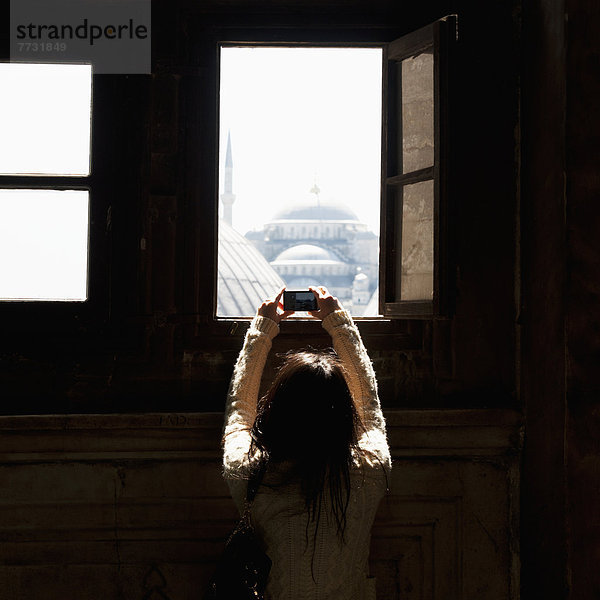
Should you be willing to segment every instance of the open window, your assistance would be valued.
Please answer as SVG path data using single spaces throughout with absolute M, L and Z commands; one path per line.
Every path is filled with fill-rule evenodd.
M 306 289 L 311 285 L 325 285 L 354 316 L 378 316 L 381 113 L 382 47 L 349 45 L 247 44 L 220 44 L 220 217 L 218 227 L 217 317 L 251 317 L 260 303 L 284 286 L 292 290 Z
M 359 207 L 377 215 L 377 226 L 370 226 L 359 243 L 376 253 L 374 258 L 351 262 L 349 251 L 339 251 L 343 241 L 350 249 L 354 244 L 347 232 L 367 220 L 362 214 L 352 222 L 342 214 L 324 218 L 321 209 L 330 202 L 330 192 L 315 163 L 303 176 L 304 210 L 283 210 L 290 199 L 290 177 L 280 179 L 277 197 L 267 205 L 272 214 L 253 231 L 251 221 L 259 216 L 259 202 L 250 202 L 254 210 L 242 219 L 241 207 L 250 195 L 241 198 L 238 186 L 247 162 L 236 128 L 224 123 L 224 91 L 220 88 L 218 216 L 215 220 L 218 242 L 213 317 L 250 317 L 259 301 L 273 292 L 263 290 L 265 283 L 274 290 L 284 284 L 296 290 L 316 283 L 312 265 L 319 265 L 319 276 L 342 282 L 338 292 L 334 283 L 325 284 L 349 306 L 354 317 L 372 319 L 427 319 L 450 314 L 452 259 L 451 247 L 449 182 L 449 74 L 450 56 L 456 37 L 456 17 L 449 17 L 388 43 L 394 33 L 366 37 L 354 44 L 352 37 L 323 39 L 304 33 L 270 35 L 270 42 L 258 41 L 238 32 L 233 43 L 221 36 L 217 42 L 222 87 L 226 53 L 246 52 L 257 55 L 283 49 L 290 54 L 281 66 L 271 68 L 264 77 L 280 86 L 267 97 L 271 100 L 283 89 L 293 88 L 282 75 L 294 74 L 299 81 L 303 74 L 291 59 L 292 51 L 307 52 L 319 48 L 333 53 L 346 48 L 360 55 L 360 47 L 376 55 L 377 84 L 361 82 L 378 92 L 374 109 L 380 122 L 376 144 L 370 151 L 377 164 L 377 199 L 370 205 L 366 197 Z M 257 179 L 255 198 L 265 198 L 273 179 L 282 173 L 255 143 L 264 134 L 266 120 L 274 118 L 280 131 L 291 131 L 290 138 L 308 132 L 310 127 L 297 127 L 299 109 L 284 111 L 292 103 L 281 101 L 265 114 L 252 109 L 251 100 L 257 88 L 268 87 L 248 67 L 240 70 L 244 87 L 235 94 L 256 132 L 250 137 L 250 152 L 268 170 Z M 302 85 L 314 98 L 321 96 L 315 68 L 305 69 L 313 77 Z M 253 277 L 234 277 L 233 270 L 261 262 Z M 355 186 L 364 178 L 360 168 L 347 168 L 346 179 Z M 345 119 L 347 131 L 353 123 L 365 121 L 366 108 Z M 281 150 L 279 157 L 298 173 L 296 158 Z M 252 309 L 224 309 L 224 304 L 236 304 L 237 299 L 247 300 Z M 338 206 L 347 200 L 341 193 L 333 198 Z M 365 238 L 376 235 L 375 244 Z
M 448 159 L 448 70 L 451 45 L 456 36 L 456 22 L 454 17 L 449 17 L 394 41 L 384 47 L 384 74 L 382 156 L 382 192 L 380 266 L 380 313 L 389 318 L 429 318 L 446 314 L 448 310 L 450 247 L 449 228 Z

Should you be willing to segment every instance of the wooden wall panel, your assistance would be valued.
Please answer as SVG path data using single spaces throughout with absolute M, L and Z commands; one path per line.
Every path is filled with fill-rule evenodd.
M 143 599 L 195 600 L 209 577 L 237 515 L 220 473 L 220 447 L 221 414 L 155 414 L 53 417 L 1 417 L 0 422 L 0 586 L 2 599 Z M 370 568 L 377 579 L 379 599 L 515 599 L 518 595 L 512 585 L 519 556 L 515 556 L 516 476 L 521 426 L 515 413 L 500 411 L 409 411 L 387 414 L 394 465 L 389 494 L 381 503 L 373 533 Z

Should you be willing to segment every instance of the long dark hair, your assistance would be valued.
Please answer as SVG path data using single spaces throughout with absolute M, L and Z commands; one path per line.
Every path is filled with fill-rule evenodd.
M 355 458 L 362 453 L 357 443 L 362 427 L 346 380 L 344 369 L 340 360 L 332 351 L 305 351 L 288 353 L 267 393 L 259 400 L 255 422 L 251 431 L 252 441 L 251 453 L 256 453 L 263 468 L 270 464 L 289 464 L 286 483 L 292 480 L 299 482 L 308 515 L 307 530 L 308 536 L 308 523 L 315 522 L 315 539 L 324 501 L 329 508 L 335 521 L 338 534 L 343 541 L 346 522 L 346 514 L 350 498 L 350 472 Z

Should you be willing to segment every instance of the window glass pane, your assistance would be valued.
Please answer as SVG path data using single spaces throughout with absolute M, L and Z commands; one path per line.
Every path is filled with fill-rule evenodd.
M 379 221 L 381 158 L 381 98 L 382 48 L 222 47 L 221 52 L 220 95 L 220 169 L 218 287 L 217 316 L 252 316 L 262 300 L 284 285 L 293 290 L 324 284 L 356 316 L 376 316 L 379 261 Z
M 89 175 L 91 99 L 91 65 L 18 64 L 8 63 L 0 66 L 0 174 L 71 175 Z
M 88 212 L 88 191 L 26 190 L 5 190 L 0 190 L 0 300 L 85 300 L 87 296 Z
M 433 53 L 427 52 L 402 61 L 402 143 L 403 173 L 407 173 L 434 165 L 434 68 Z
M 434 191 L 433 180 L 427 181 L 405 186 L 402 193 L 402 210 L 397 210 L 397 231 L 401 233 L 401 251 L 402 255 L 400 271 L 396 277 L 396 297 L 402 300 L 433 300 L 434 242 Z

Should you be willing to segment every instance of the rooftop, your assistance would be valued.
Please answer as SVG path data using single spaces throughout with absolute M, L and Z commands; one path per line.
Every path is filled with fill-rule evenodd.
M 303 203 L 284 208 L 273 217 L 272 222 L 277 221 L 312 221 L 333 221 L 337 222 L 342 221 L 359 222 L 357 215 L 346 206 L 339 204 L 321 202 L 313 204 Z
M 223 220 L 219 220 L 218 298 L 217 315 L 222 316 L 243 316 L 254 315 L 259 305 L 284 286 L 284 282 L 255 247 L 250 242 Z

